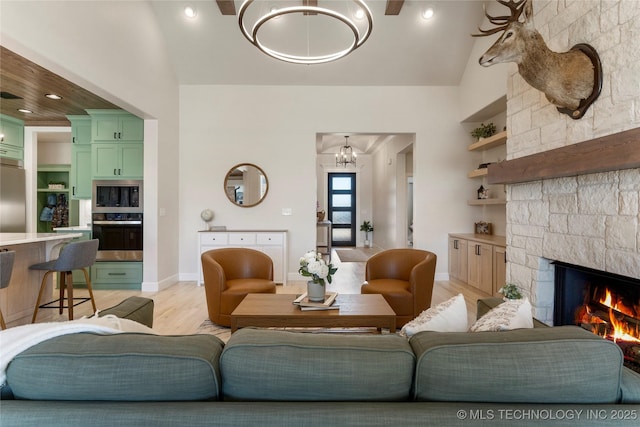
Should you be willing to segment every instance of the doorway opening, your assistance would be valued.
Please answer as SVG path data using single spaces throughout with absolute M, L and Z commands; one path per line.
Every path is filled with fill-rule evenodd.
M 356 246 L 356 173 L 328 173 L 328 219 L 332 222 L 331 242 L 332 246 Z

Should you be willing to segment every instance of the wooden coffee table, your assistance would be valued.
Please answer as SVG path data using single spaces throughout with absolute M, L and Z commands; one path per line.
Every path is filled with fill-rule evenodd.
M 365 327 L 388 328 L 393 334 L 396 330 L 395 313 L 381 294 L 339 294 L 335 303 L 341 307 L 337 310 L 311 311 L 303 311 L 291 302 L 297 297 L 293 294 L 248 294 L 231 314 L 231 329 L 232 333 L 241 327 L 251 326 L 258 327 L 321 327 L 332 328 L 355 327 Z

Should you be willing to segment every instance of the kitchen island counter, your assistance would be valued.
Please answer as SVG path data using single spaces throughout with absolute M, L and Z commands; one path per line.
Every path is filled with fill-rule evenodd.
M 62 235 L 57 233 L 0 233 L 0 247 L 4 247 L 10 245 L 17 245 L 30 243 L 47 242 L 55 242 L 56 244 L 63 240 L 69 240 L 77 237 L 81 237 L 82 233 L 71 233 Z
M 0 306 L 6 322 L 9 327 L 30 323 L 44 271 L 28 269 L 31 265 L 47 261 L 56 258 L 62 243 L 81 237 L 83 233 L 0 233 L 0 248 L 15 251 L 14 265 L 9 286 L 0 291 Z M 49 300 L 53 293 L 52 281 L 50 279 L 43 296 L 45 302 Z

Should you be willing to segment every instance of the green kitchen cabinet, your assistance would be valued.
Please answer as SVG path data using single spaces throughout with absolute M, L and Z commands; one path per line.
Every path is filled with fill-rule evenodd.
M 99 261 L 92 265 L 91 270 L 92 286 L 94 290 L 107 290 L 124 289 L 141 290 L 143 266 L 142 262 L 121 262 Z
M 86 110 L 92 118 L 92 142 L 134 141 L 143 141 L 144 137 L 144 124 L 143 120 L 129 113 L 119 110 Z
M 91 166 L 93 179 L 143 179 L 144 147 L 142 143 L 119 143 L 93 143 L 92 147 Z
M 78 202 L 70 199 L 69 175 L 70 169 L 70 165 L 55 164 L 49 165 L 39 165 L 37 173 L 36 208 L 36 214 L 38 215 L 37 228 L 37 232 L 52 232 L 54 227 L 67 227 L 72 224 L 78 224 Z M 56 215 L 53 214 L 58 207 L 58 202 L 62 200 L 66 200 L 66 209 Z M 54 209 L 44 216 L 45 207 Z M 49 203 L 50 196 L 56 203 L 53 204 Z M 53 223 L 54 219 L 59 219 L 59 222 Z
M 22 121 L 5 115 L 0 114 L 0 157 L 9 158 L 19 160 L 23 160 L 24 154 L 24 125 Z
M 87 145 L 91 144 L 92 138 L 91 129 L 92 131 L 92 121 L 91 116 L 85 115 L 68 115 L 67 118 L 71 122 L 72 136 L 72 144 L 77 145 Z
M 71 194 L 70 196 L 72 200 L 92 199 L 92 149 L 91 145 L 79 144 L 73 144 L 71 148 L 71 165 L 70 176 Z

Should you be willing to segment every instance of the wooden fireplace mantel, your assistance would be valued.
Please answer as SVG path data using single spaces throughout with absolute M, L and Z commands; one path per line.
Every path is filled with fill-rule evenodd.
M 640 168 L 640 127 L 625 131 L 528 156 L 488 165 L 488 184 L 513 184 L 547 179 L 634 168 Z

